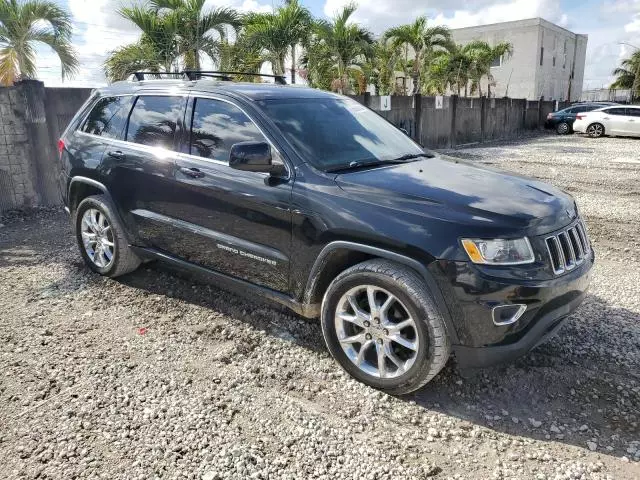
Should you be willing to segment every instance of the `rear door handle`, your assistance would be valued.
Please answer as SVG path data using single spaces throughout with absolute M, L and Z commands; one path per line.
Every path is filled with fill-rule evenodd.
M 195 168 L 180 167 L 180 172 L 192 178 L 203 178 L 206 174 L 200 170 L 199 169 L 194 167 Z
M 121 151 L 110 151 L 106 154 L 111 157 L 115 159 L 121 160 L 122 159 L 125 157 L 124 153 Z

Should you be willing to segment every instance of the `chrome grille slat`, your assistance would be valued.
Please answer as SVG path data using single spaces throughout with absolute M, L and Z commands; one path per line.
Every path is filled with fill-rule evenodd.
M 584 251 L 579 239 L 578 240 L 577 228 L 575 227 L 568 230 L 568 235 L 572 245 L 576 254 L 576 263 L 581 264 L 584 260 Z
M 590 253 L 590 245 L 586 234 L 586 230 L 581 220 L 573 225 L 553 235 L 546 238 L 545 241 L 554 274 L 559 275 L 569 271 L 582 264 Z
M 572 246 L 566 231 L 559 234 L 558 237 L 562 246 L 564 255 L 565 255 L 566 269 L 569 270 L 573 269 L 575 266 L 575 253 Z

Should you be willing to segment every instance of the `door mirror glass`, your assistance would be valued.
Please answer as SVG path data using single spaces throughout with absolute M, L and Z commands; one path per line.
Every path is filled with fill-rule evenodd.
M 234 144 L 231 148 L 229 165 L 233 168 L 238 170 L 256 172 L 268 173 L 272 175 L 283 175 L 285 171 L 284 165 L 273 164 L 270 145 L 265 142 L 261 142 L 247 141 Z

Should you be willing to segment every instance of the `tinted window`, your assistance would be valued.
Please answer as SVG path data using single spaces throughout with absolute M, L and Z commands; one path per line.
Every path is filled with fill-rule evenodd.
M 126 140 L 135 143 L 169 149 L 173 149 L 174 143 L 174 137 L 178 120 L 182 114 L 184 102 L 183 97 L 155 96 L 142 96 L 137 99 L 130 117 L 127 133 Z
M 640 108 L 627 108 L 627 115 L 629 116 L 640 117 Z
M 421 155 L 424 150 L 401 131 L 375 113 L 353 100 L 337 97 L 326 96 L 321 98 L 300 98 L 263 100 L 258 102 L 269 115 L 287 139 L 307 161 L 322 169 L 329 169 L 347 166 L 353 162 L 366 163 L 391 160 L 407 155 Z
M 606 110 L 603 112 L 612 115 L 625 115 L 626 113 L 625 108 L 611 108 Z
M 84 132 L 109 138 L 122 139 L 124 129 L 130 109 L 131 96 L 123 97 L 106 97 L 99 100 L 93 108 L 86 120 L 82 129 Z
M 228 162 L 231 147 L 234 143 L 249 141 L 265 141 L 264 137 L 253 122 L 237 107 L 226 102 L 209 99 L 199 98 L 195 100 L 189 153 L 202 157 Z

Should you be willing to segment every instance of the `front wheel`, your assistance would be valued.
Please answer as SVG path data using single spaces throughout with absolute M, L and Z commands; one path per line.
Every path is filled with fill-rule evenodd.
M 587 135 L 592 138 L 598 138 L 604 136 L 605 130 L 603 125 L 599 123 L 596 123 L 589 125 L 586 131 Z
M 420 276 L 409 268 L 386 260 L 370 260 L 350 268 L 336 277 L 329 287 L 323 300 L 321 318 L 324 337 L 330 353 L 349 374 L 363 383 L 391 394 L 404 394 L 417 390 L 437 375 L 447 362 L 451 349 L 443 319 Z

